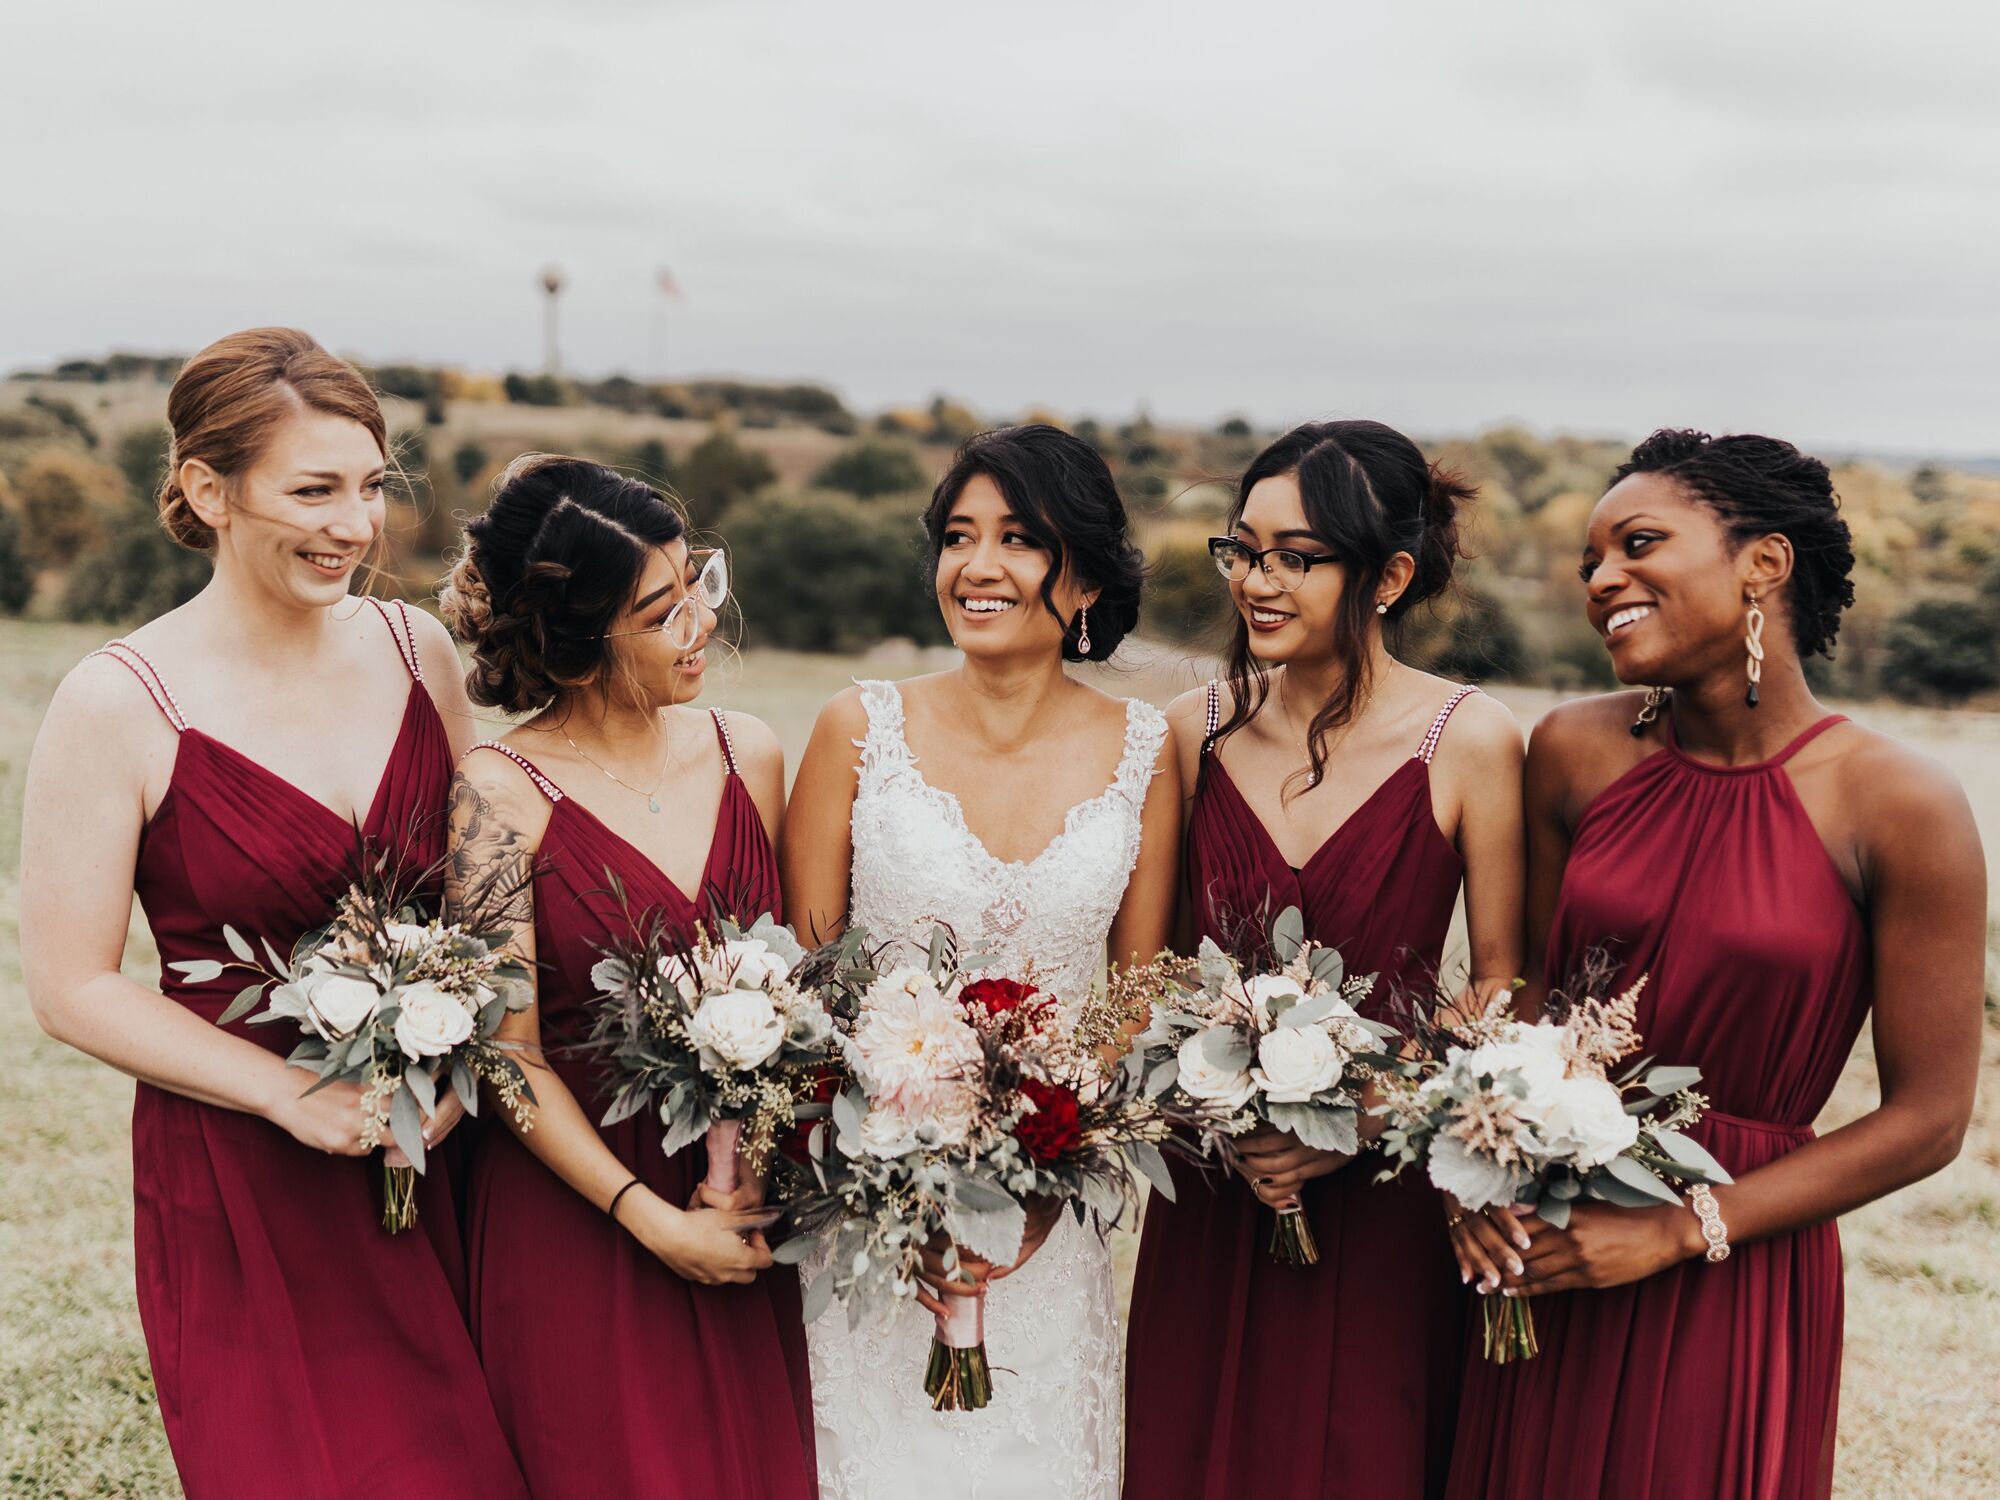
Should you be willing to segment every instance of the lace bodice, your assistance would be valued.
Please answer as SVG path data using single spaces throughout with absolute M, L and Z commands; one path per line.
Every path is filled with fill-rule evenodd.
M 1109 1249 L 1096 1232 L 1066 1213 L 1038 1254 L 989 1292 L 985 1336 L 995 1375 L 994 1402 L 979 1412 L 934 1413 L 921 1390 L 933 1319 L 914 1304 L 852 1329 L 835 1307 L 808 1328 L 821 1495 L 828 1500 L 1002 1500 L 1031 1495 L 1077 1500 L 1116 1500 L 1121 1484 L 1122 1351 Z M 868 721 L 853 812 L 851 918 L 874 938 L 927 945 L 935 922 L 947 922 L 967 949 L 988 955 L 996 972 L 1032 979 L 1074 1016 L 1103 962 L 1106 939 L 1138 856 L 1145 793 L 1167 729 L 1163 715 L 1146 703 L 1129 703 L 1122 754 L 1110 786 L 1069 810 L 1062 832 L 1031 861 L 1001 862 L 970 832 L 957 798 L 925 781 L 906 743 L 901 695 L 893 683 L 861 683 Z
M 936 922 L 948 924 L 966 950 L 992 956 L 994 972 L 1033 980 L 1062 1003 L 1071 1017 L 1100 970 L 1107 935 L 1139 852 L 1143 802 L 1167 728 L 1163 713 L 1140 700 L 1129 700 L 1122 755 L 1111 782 L 1101 793 L 1070 808 L 1061 833 L 1030 861 L 1001 861 L 970 830 L 957 797 L 925 780 L 906 741 L 901 693 L 891 681 L 869 681 L 859 684 L 868 722 L 852 816 L 851 920 L 875 938 L 926 944 Z

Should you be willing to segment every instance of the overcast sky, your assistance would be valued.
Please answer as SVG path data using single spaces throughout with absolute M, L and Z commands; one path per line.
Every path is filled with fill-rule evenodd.
M 895 3 L 345 0 L 340 5 L 76 0 L 15 10 L 0 27 L 0 368 L 125 348 L 187 351 L 239 325 L 287 321 L 359 357 L 534 368 L 541 358 L 538 268 L 562 265 L 564 359 L 577 372 L 651 372 L 664 316 L 664 371 L 823 379 L 865 408 L 954 393 L 993 413 L 1033 404 L 1119 416 L 1142 401 L 1161 417 L 1370 415 L 1435 434 L 1517 417 L 1540 427 L 1633 434 L 1663 423 L 1771 431 L 1819 446 L 2000 453 L 2000 6 L 1977 3 L 1337 3 Z M 686 288 L 684 303 L 653 291 L 662 265 Z

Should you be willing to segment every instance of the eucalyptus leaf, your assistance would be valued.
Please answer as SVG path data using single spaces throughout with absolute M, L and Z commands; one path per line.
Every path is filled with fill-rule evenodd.
M 1149 1099 L 1157 1099 L 1174 1086 L 1178 1079 L 1179 1066 L 1177 1057 L 1170 1056 L 1147 1075 L 1143 1095 Z
M 248 1013 L 256 1004 L 263 991 L 264 985 L 263 980 L 243 988 L 218 1018 L 217 1025 L 228 1025 Z
M 672 1157 L 703 1136 L 709 1122 L 695 1111 L 668 1121 L 662 1147 L 665 1155 Z
M 844 1091 L 835 1095 L 831 1102 L 831 1114 L 838 1134 L 843 1141 L 858 1141 L 864 1117 L 865 1099 L 857 1104 L 857 1097 L 852 1091 Z
M 1345 975 L 1344 958 L 1338 950 L 1330 947 L 1317 947 L 1313 953 L 1311 960 L 1311 972 L 1316 983 L 1330 987 L 1338 987 Z
M 1325 990 L 1307 998 L 1292 1006 L 1276 1017 L 1277 1027 L 1301 1027 L 1322 1022 L 1332 1015 L 1340 999 L 1336 991 Z
M 774 1262 L 783 1265 L 796 1265 L 805 1261 L 816 1247 L 815 1238 L 801 1234 L 787 1239 L 772 1247 L 771 1253 Z
M 224 965 L 214 960 L 175 961 L 166 966 L 177 973 L 188 983 L 199 984 L 211 982 L 224 972 Z
M 832 1304 L 835 1278 L 833 1271 L 830 1267 L 806 1285 L 802 1299 L 802 1318 L 805 1323 L 810 1324 L 817 1321 Z
M 392 1096 L 390 1107 L 390 1126 L 392 1137 L 405 1154 L 416 1171 L 423 1174 L 426 1162 L 421 1119 L 416 1101 L 406 1086 L 397 1089 Z
M 1273 954 L 1281 965 L 1289 965 L 1297 956 L 1305 942 L 1305 925 L 1301 910 L 1295 906 L 1287 906 L 1274 920 L 1271 931 L 1271 946 Z
M 1239 1072 L 1249 1067 L 1252 1057 L 1251 1047 L 1248 1038 L 1240 1031 L 1230 1026 L 1216 1026 L 1201 1034 L 1201 1049 L 1204 1057 L 1216 1069 L 1227 1072 Z
M 1663 1065 L 1652 1068 L 1644 1075 L 1644 1086 L 1651 1092 L 1662 1095 L 1667 1095 L 1693 1087 L 1700 1082 L 1702 1075 L 1699 1068 L 1688 1066 L 1671 1066 Z
M 405 1069 L 403 1077 L 404 1085 L 410 1092 L 425 1118 L 434 1118 L 436 1111 L 436 1081 L 423 1067 L 412 1065 Z
M 1135 1164 L 1152 1185 L 1169 1202 L 1175 1201 L 1176 1195 L 1173 1179 L 1164 1155 L 1155 1143 L 1137 1140 L 1130 1146 L 1130 1155 Z
M 451 1084 L 467 1115 L 476 1117 L 478 1110 L 478 1092 L 476 1076 L 462 1058 L 454 1058 L 451 1068 Z
M 234 956 L 245 963 L 255 963 L 255 951 L 249 942 L 231 925 L 223 924 L 222 931 L 225 942 Z
M 1628 1189 L 1641 1194 L 1643 1200 L 1678 1205 L 1680 1198 L 1652 1172 L 1628 1156 L 1619 1155 L 1604 1164 L 1604 1172 Z M 1601 1190 L 1602 1184 L 1594 1184 Z
M 1019 1207 L 1017 1201 L 1003 1189 L 982 1178 L 966 1177 L 955 1183 L 951 1192 L 951 1200 L 959 1206 L 973 1212 L 1000 1212 L 1009 1207 Z
M 630 1088 L 619 1090 L 598 1123 L 603 1127 L 610 1128 L 637 1114 L 644 1108 L 647 1097 L 643 1089 Z
M 1571 1203 L 1565 1199 L 1544 1195 L 1536 1209 L 1537 1215 L 1553 1228 L 1560 1230 L 1567 1228 L 1571 1217 Z
M 296 977 L 294 966 L 279 956 L 278 952 L 268 939 L 261 939 L 263 949 L 272 970 L 289 981 Z
M 1653 1132 L 1653 1136 L 1664 1153 L 1689 1175 L 1707 1183 L 1728 1184 L 1734 1180 L 1721 1165 L 1706 1149 L 1689 1137 L 1674 1129 L 1660 1129 Z

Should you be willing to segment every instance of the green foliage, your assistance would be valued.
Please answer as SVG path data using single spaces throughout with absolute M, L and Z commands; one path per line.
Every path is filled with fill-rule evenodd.
M 1218 573 L 1203 540 L 1177 534 L 1159 541 L 1151 552 L 1138 629 L 1142 634 L 1184 644 L 1216 644 L 1230 612 L 1228 586 Z
M 981 431 L 985 425 L 974 411 L 941 395 L 934 398 L 927 411 L 931 421 L 930 441 L 957 445 Z
M 1436 619 L 1439 627 L 1430 632 L 1427 651 L 1410 654 L 1410 659 L 1437 673 L 1460 681 L 1477 682 L 1525 677 L 1531 658 L 1520 629 L 1500 598 L 1467 583 L 1434 615 L 1420 606 L 1409 619 L 1412 625 Z
M 462 488 L 470 485 L 484 470 L 490 461 L 488 451 L 476 441 L 466 440 L 455 449 L 451 457 L 451 468 L 458 485 Z
M 1890 625 L 1883 682 L 1898 697 L 1917 699 L 1938 698 L 1951 703 L 2000 685 L 2000 639 L 1996 639 L 1996 621 L 1992 611 L 1978 603 L 1959 600 L 1924 600 L 1907 607 Z
M 704 526 L 716 524 L 731 506 L 752 496 L 776 480 L 776 472 L 762 452 L 741 446 L 727 429 L 718 428 L 688 453 L 679 471 L 679 492 L 697 523 Z
M 62 398 L 47 397 L 35 392 L 26 398 L 26 405 L 46 413 L 63 429 L 79 437 L 86 447 L 97 448 L 99 439 L 96 430 L 72 402 Z
M 562 382 L 555 377 L 545 374 L 532 377 L 510 372 L 503 378 L 503 389 L 509 403 L 533 406 L 554 407 L 566 404 L 567 393 Z
M 106 542 L 76 563 L 67 577 L 59 608 L 64 618 L 75 621 L 101 621 L 119 624 L 155 618 L 193 597 L 208 582 L 212 569 L 208 558 L 176 545 L 160 527 L 151 508 L 134 502 L 121 510 L 112 522 Z
M 870 499 L 885 495 L 914 493 L 926 489 L 929 481 L 917 455 L 905 445 L 872 440 L 863 440 L 839 454 L 822 468 L 813 481 L 817 487 L 842 491 L 862 499 Z
M 636 445 L 627 452 L 617 466 L 651 484 L 676 494 L 680 492 L 678 473 L 671 452 L 664 442 L 656 438 L 649 438 Z
M 772 493 L 744 502 L 730 517 L 728 537 L 747 643 L 815 651 L 857 652 L 892 636 L 934 644 L 947 639 L 921 552 L 917 507 L 884 501 L 865 503 L 846 496 Z
M 427 401 L 439 387 L 438 373 L 434 369 L 406 364 L 397 364 L 370 368 L 364 372 L 371 385 L 381 394 L 413 401 Z
M 10 510 L 0 509 L 0 614 L 17 615 L 26 607 L 33 594 L 33 574 L 21 549 L 21 522 Z
M 1252 425 L 1243 417 L 1231 417 L 1220 423 L 1216 430 L 1218 436 L 1226 438 L 1247 438 L 1253 435 Z
M 64 567 L 104 540 L 110 518 L 127 504 L 128 493 L 123 475 L 105 464 L 65 449 L 45 449 L 36 453 L 15 477 L 13 502 L 22 525 L 22 551 L 33 567 Z
M 119 438 L 114 448 L 114 460 L 134 495 L 149 500 L 156 497 L 166 477 L 171 450 L 171 429 L 163 422 L 154 422 L 126 430 Z

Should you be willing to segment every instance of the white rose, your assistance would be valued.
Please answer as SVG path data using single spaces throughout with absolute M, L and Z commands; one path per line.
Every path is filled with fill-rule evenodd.
M 1479 1046 L 1454 1058 L 1470 1077 L 1493 1076 L 1497 1085 L 1510 1078 L 1516 1081 L 1522 1091 L 1522 1114 L 1531 1116 L 1547 1106 L 1566 1077 L 1566 1065 L 1560 1053 L 1560 1033 L 1556 1028 L 1539 1025 L 1515 1027 L 1512 1038 Z
M 1295 978 L 1282 973 L 1258 975 L 1249 979 L 1244 986 L 1244 995 L 1258 1022 L 1260 1029 L 1270 1028 L 1274 1019 L 1271 1008 L 1273 1002 L 1281 998 L 1287 998 L 1295 1004 L 1303 1000 L 1305 991 Z
M 432 939 L 432 931 L 428 925 L 392 921 L 385 924 L 385 931 L 391 950 L 406 955 L 429 945 Z
M 317 1029 L 330 1040 L 351 1035 L 375 1014 L 382 1001 L 381 991 L 370 981 L 340 974 L 322 974 L 310 981 L 308 999 Z
M 1565 1079 L 1533 1118 L 1548 1145 L 1560 1152 L 1573 1152 L 1578 1165 L 1585 1168 L 1599 1166 L 1633 1145 L 1638 1137 L 1638 1120 L 1625 1112 L 1620 1094 L 1609 1082 L 1592 1074 Z
M 787 1022 L 766 991 L 731 988 L 706 997 L 686 1022 L 690 1039 L 705 1053 L 713 1053 L 729 1067 L 746 1070 L 757 1068 L 772 1056 L 784 1042 Z
M 394 1029 L 397 1044 L 407 1057 L 426 1058 L 442 1055 L 470 1039 L 474 1030 L 473 1019 L 462 1002 L 426 980 L 407 986 L 396 994 L 400 1010 Z
M 1271 1102 L 1303 1104 L 1338 1080 L 1343 1070 L 1343 1058 L 1330 1037 L 1317 1026 L 1284 1027 L 1263 1036 L 1258 1043 L 1258 1065 L 1250 1075 Z
M 1218 1068 L 1210 1062 L 1202 1044 L 1207 1032 L 1197 1032 L 1184 1039 L 1178 1051 L 1178 1082 L 1181 1088 L 1194 1099 L 1212 1104 L 1224 1112 L 1232 1112 L 1242 1107 L 1254 1094 L 1256 1086 L 1247 1070 Z
M 693 964 L 675 956 L 669 955 L 657 960 L 657 970 L 662 979 L 677 992 L 683 1001 L 691 1004 L 701 995 L 703 987 L 702 978 Z
M 762 939 L 746 938 L 726 942 L 716 957 L 717 983 L 722 986 L 731 984 L 752 989 L 764 989 L 788 976 L 791 964 Z

